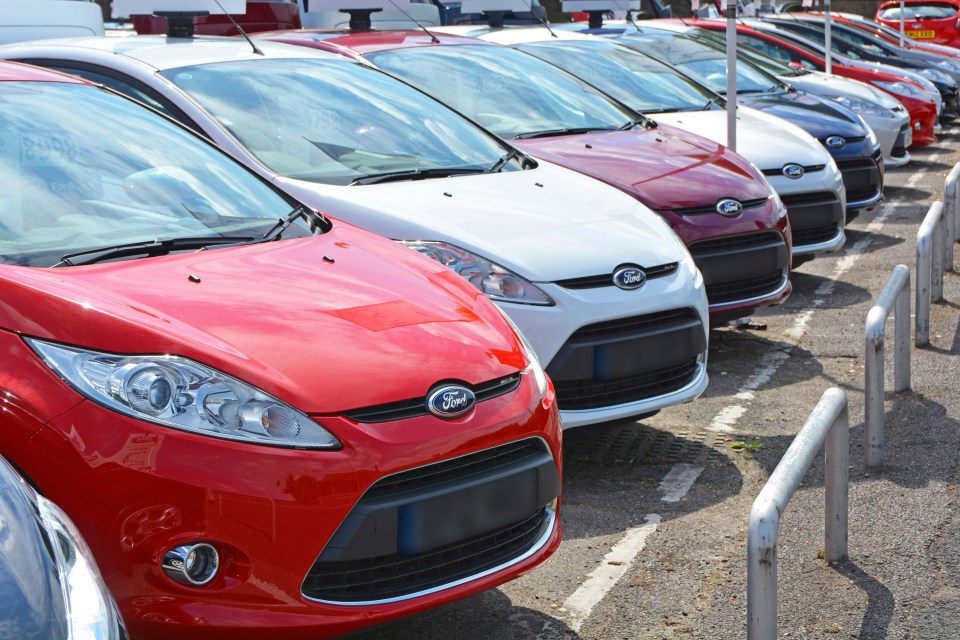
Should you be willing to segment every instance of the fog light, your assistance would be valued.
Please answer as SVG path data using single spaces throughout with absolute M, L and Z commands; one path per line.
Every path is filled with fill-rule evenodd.
M 179 583 L 191 586 L 202 586 L 211 582 L 216 575 L 219 564 L 219 557 L 215 548 L 207 543 L 189 543 L 169 550 L 165 555 L 162 562 L 162 567 L 167 576 Z
M 922 125 L 920 121 L 916 121 L 914 124 L 914 129 L 920 132 Z

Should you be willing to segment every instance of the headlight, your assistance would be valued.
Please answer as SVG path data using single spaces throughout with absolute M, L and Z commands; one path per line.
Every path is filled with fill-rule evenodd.
M 266 393 L 224 373 L 182 357 L 158 355 L 122 356 L 27 339 L 34 351 L 71 386 L 89 399 L 117 412 L 142 420 L 195 433 L 237 441 L 309 449 L 333 449 L 341 446 L 335 437 L 304 414 Z
M 99 640 L 117 640 L 126 637 L 117 621 L 116 607 L 104 583 L 91 553 L 75 526 L 59 507 L 37 494 L 36 499 L 40 520 L 51 544 L 62 589 L 69 629 L 68 638 L 95 638 Z
M 875 85 L 896 95 L 900 95 L 919 100 L 928 101 L 933 98 L 925 91 L 916 85 L 906 82 L 874 82 Z
M 952 78 L 943 72 L 937 69 L 927 67 L 919 69 L 916 72 L 934 82 L 937 82 L 949 85 L 953 83 Z
M 957 73 L 960 69 L 960 64 L 950 59 L 942 59 L 934 62 L 933 64 L 940 69 L 944 70 L 950 73 Z
M 511 326 L 519 339 L 523 347 L 530 362 L 528 366 L 523 372 L 524 375 L 533 374 L 542 398 L 545 395 L 548 387 L 547 376 L 534 350 L 523 333 L 510 317 L 508 314 L 500 310 L 502 315 Z
M 831 99 L 837 102 L 858 114 L 892 118 L 894 115 L 890 110 L 885 108 L 879 104 L 856 97 L 848 96 L 838 96 Z
M 549 296 L 526 279 L 495 263 L 461 248 L 446 243 L 431 241 L 397 241 L 448 267 L 465 278 L 491 299 L 502 301 L 535 305 L 553 305 L 554 303 Z

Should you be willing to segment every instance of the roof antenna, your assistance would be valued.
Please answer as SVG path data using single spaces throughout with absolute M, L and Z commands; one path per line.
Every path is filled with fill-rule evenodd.
M 626 16 L 626 20 L 629 24 L 635 28 L 638 33 L 643 33 L 642 29 L 639 27 L 631 16 L 631 11 L 629 8 L 625 10 Z M 623 10 L 622 5 L 616 0 L 612 0 L 617 8 Z
M 435 44 L 440 44 L 440 40 L 422 24 L 405 11 L 393 0 L 388 0 L 392 5 L 419 28 L 431 38 L 431 42 Z
M 233 16 L 226 12 L 219 0 L 214 0 L 218 6 L 248 43 L 252 48 L 254 54 L 263 56 L 265 55 L 255 44 L 249 37 L 242 27 L 237 23 Z
M 530 0 L 530 8 L 531 14 L 535 16 L 539 21 L 548 31 L 553 38 L 558 38 L 557 34 L 553 31 L 546 17 L 545 10 L 543 16 L 534 10 L 534 0 Z

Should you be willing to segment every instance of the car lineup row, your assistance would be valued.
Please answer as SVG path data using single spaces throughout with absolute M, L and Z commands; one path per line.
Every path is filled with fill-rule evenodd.
M 542 563 L 561 543 L 562 429 L 645 416 L 699 396 L 706 388 L 709 329 L 788 298 L 791 266 L 843 246 L 845 220 L 882 201 L 885 168 L 909 163 L 909 147 L 934 142 L 936 129 L 956 118 L 960 55 L 910 43 L 920 53 L 904 68 L 891 64 L 883 27 L 850 15 L 834 26 L 834 76 L 820 75 L 822 17 L 814 13 L 740 24 L 737 154 L 725 147 L 725 55 L 710 20 L 496 28 L 470 24 L 409 31 L 272 31 L 239 38 L 139 35 L 22 42 L 0 47 L 0 274 L 4 415 L 0 438 L 0 500 L 30 526 L 0 522 L 0 531 L 15 531 L 24 551 L 0 554 L 9 575 L 33 557 L 47 581 L 0 581 L 23 637 L 254 638 L 331 638 L 434 607 L 500 584 Z

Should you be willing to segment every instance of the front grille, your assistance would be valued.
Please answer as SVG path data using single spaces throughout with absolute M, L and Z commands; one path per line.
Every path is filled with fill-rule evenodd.
M 649 314 L 590 324 L 580 328 L 571 336 L 568 342 L 585 341 L 591 341 L 604 338 L 614 338 L 641 332 L 645 332 L 690 320 L 697 320 L 698 316 L 692 309 L 685 308 L 670 310 Z
M 507 444 L 457 458 L 390 475 L 376 482 L 364 495 L 363 500 L 397 497 L 408 492 L 432 488 L 438 485 L 453 481 L 465 481 L 473 477 L 491 473 L 501 468 L 541 457 L 547 452 L 545 443 L 539 439 L 530 439 Z
M 709 304 L 714 305 L 759 297 L 772 293 L 782 286 L 784 280 L 782 271 L 764 277 L 719 283 L 705 286 Z
M 694 257 L 701 253 L 756 247 L 782 242 L 782 236 L 776 232 L 765 232 L 763 233 L 738 235 L 696 242 L 689 246 L 689 250 Z
M 837 224 L 797 230 L 793 230 L 794 247 L 817 244 L 828 241 L 836 237 L 838 231 Z
M 907 147 L 905 143 L 907 134 L 909 133 L 909 125 L 904 125 L 899 132 L 891 152 L 891 156 L 899 158 L 904 157 L 907 153 Z
M 717 214 L 716 204 L 673 209 L 674 212 L 680 215 L 694 215 Z M 760 198 L 742 201 L 743 210 L 747 210 L 765 205 L 769 198 Z
M 490 532 L 430 551 L 407 556 L 393 554 L 365 559 L 330 562 L 315 561 L 303 584 L 302 591 L 307 598 L 333 602 L 355 603 L 398 598 L 454 582 L 487 571 L 510 561 L 531 549 L 543 535 L 549 523 L 546 510 L 542 508 L 530 517 Z
M 876 196 L 878 192 L 878 187 L 866 187 L 868 188 L 856 189 L 848 189 L 846 193 L 848 202 L 853 203 L 870 199 Z
M 564 288 L 578 290 L 614 286 L 612 273 L 561 280 L 554 283 Z M 678 262 L 674 262 L 648 268 L 640 267 L 646 275 L 646 279 L 649 280 L 667 276 L 673 273 L 678 269 Z
M 811 193 L 795 194 L 782 196 L 782 200 L 788 209 L 788 214 L 790 206 L 799 207 L 809 205 L 837 203 L 837 198 L 833 192 L 817 192 Z
M 776 176 L 783 175 L 783 171 L 782 167 L 780 168 L 765 169 L 761 172 L 766 176 Z M 822 165 L 812 165 L 803 167 L 805 173 L 811 173 L 820 171 L 824 169 L 826 165 L 820 164 Z
M 676 391 L 686 386 L 695 378 L 697 371 L 697 358 L 693 357 L 687 362 L 680 365 L 637 375 L 602 381 L 593 379 L 565 381 L 555 381 L 558 406 L 563 410 L 583 410 L 628 403 L 658 396 Z
M 850 159 L 837 161 L 837 164 L 841 172 L 847 171 L 868 170 L 877 170 L 877 165 L 875 160 L 868 158 L 862 158 L 860 159 Z
M 343 415 L 357 422 L 364 423 L 380 423 L 406 419 L 422 416 L 429 414 L 425 398 L 420 397 L 345 411 Z M 520 374 L 519 373 L 469 387 L 475 394 L 477 403 L 510 393 L 520 385 Z

